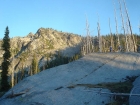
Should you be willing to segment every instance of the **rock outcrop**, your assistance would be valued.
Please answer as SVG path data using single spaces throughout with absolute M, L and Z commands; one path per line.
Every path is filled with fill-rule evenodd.
M 0 105 L 54 105 L 105 105 L 108 103 L 112 102 L 111 97 L 109 94 L 102 94 L 100 93 L 105 92 L 110 93 L 110 90 L 105 87 L 100 88 L 96 86 L 92 87 L 96 84 L 109 83 L 117 83 L 123 81 L 126 76 L 129 76 L 140 75 L 140 54 L 138 53 L 93 53 L 91 54 L 85 55 L 84 57 L 68 64 L 59 66 L 46 70 L 43 71 L 35 75 L 26 78 L 20 82 L 16 85 L 10 90 L 1 98 L 0 99 Z M 130 104 L 133 105 L 140 105 L 138 104 Z
M 32 61 L 34 55 L 36 55 L 37 59 L 39 62 L 40 64 L 42 59 L 46 59 L 47 55 L 51 53 L 52 54 L 54 54 L 59 51 L 65 56 L 71 56 L 75 54 L 80 52 L 80 48 L 82 40 L 82 38 L 81 36 L 70 33 L 61 32 L 50 28 L 39 28 L 35 34 L 31 33 L 24 37 L 17 37 L 11 38 L 11 50 L 12 56 L 14 60 L 12 62 L 11 60 L 12 67 L 10 68 L 14 68 L 16 73 L 17 72 L 22 68 L 20 67 L 29 68 L 29 65 L 31 65 L 31 61 Z M 0 50 L 0 65 L 2 61 L 2 56 L 4 52 L 3 50 Z M 3 41 L 0 41 L 0 45 L 1 43 Z

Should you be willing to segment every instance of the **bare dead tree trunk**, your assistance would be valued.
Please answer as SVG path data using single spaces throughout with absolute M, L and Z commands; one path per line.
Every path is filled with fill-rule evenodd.
M 11 87 L 15 86 L 14 85 L 14 60 L 13 62 L 14 58 L 13 56 L 12 58 L 12 68 L 11 81 Z
M 140 21 L 139 23 L 139 27 L 138 25 L 139 31 L 139 36 L 140 34 Z
M 134 47 L 134 51 L 137 52 L 137 48 L 134 35 L 133 34 L 130 21 L 127 9 L 126 5 L 125 0 L 123 0 L 124 5 L 126 14 L 127 15 L 127 19 L 129 24 L 130 31 L 132 38 Z
M 83 44 L 84 51 L 84 55 L 85 55 L 87 51 L 86 44 L 86 37 L 84 40 L 84 46 Z
M 113 39 L 111 28 L 110 23 L 110 19 L 109 17 L 109 22 L 110 34 L 110 40 L 111 44 L 110 44 L 114 50 L 114 45 L 113 42 L 114 44 Z
M 91 52 L 93 53 L 94 51 L 94 38 L 91 38 L 91 50 L 92 48 Z
M 88 52 L 89 53 L 91 53 L 91 40 L 90 33 L 89 31 L 88 43 L 88 49 L 89 47 Z
M 100 25 L 99 21 L 99 17 L 98 15 L 98 19 L 97 26 L 98 34 L 99 46 L 99 52 L 102 52 L 102 37 L 100 35 Z
M 102 49 L 103 51 L 101 52 L 106 52 L 106 47 L 105 49 L 106 42 L 104 41 L 107 41 L 103 38 L 102 37 L 103 48 Z
M 103 43 L 104 47 L 104 51 L 106 54 L 106 47 L 105 46 L 106 44 L 105 39 Z
M 86 17 L 86 33 L 87 31 L 86 35 L 86 39 L 85 43 L 86 41 L 85 47 L 86 45 L 86 53 L 91 53 L 91 49 L 92 51 L 91 46 L 91 39 L 90 35 L 89 26 L 88 19 Z
M 125 45 L 127 46 L 125 46 L 127 53 L 129 51 L 128 47 L 128 43 L 126 34 L 124 24 L 124 20 L 122 10 L 122 6 L 120 0 L 118 0 L 120 5 L 120 10 L 122 21 L 122 27 L 124 32 L 125 38 Z
M 138 43 L 137 37 L 136 35 L 135 39 L 136 47 L 137 45 L 137 41 Z M 136 50 L 136 52 L 137 52 L 137 51 Z
M 130 34 L 129 25 L 128 27 L 128 22 L 126 22 L 126 34 L 127 32 L 126 36 L 127 34 L 128 43 L 129 51 L 133 51 L 131 50 L 134 49 L 132 40 Z
M 89 26 L 87 18 L 86 19 L 86 33 L 87 31 L 86 35 L 87 39 L 86 40 L 86 53 L 89 53 L 89 42 L 90 44 L 89 39 L 90 35 L 89 34 Z
M 120 41 L 118 33 L 118 25 L 116 13 L 115 2 L 114 3 L 114 11 L 115 17 L 116 29 L 116 34 L 118 38 L 118 46 L 120 46 Z

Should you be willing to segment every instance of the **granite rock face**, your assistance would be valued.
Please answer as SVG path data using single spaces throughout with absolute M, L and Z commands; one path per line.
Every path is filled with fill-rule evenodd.
M 93 84 L 118 82 L 123 81 L 126 76 L 136 76 L 140 75 L 140 54 L 138 53 L 94 53 L 86 55 L 82 58 L 76 61 L 49 69 L 43 71 L 35 75 L 26 78 L 21 81 L 10 90 L 1 98 L 0 99 L 0 105 L 104 105 L 110 102 L 110 96 L 107 94 L 100 94 L 100 92 L 110 92 L 110 90 L 102 88 L 92 88 L 87 86 L 86 84 L 92 85 Z M 9 94 L 10 96 L 12 92 L 12 90 L 14 94 L 23 93 L 25 93 L 14 97 L 8 98 Z M 130 104 L 133 105 L 140 105 L 138 104 Z M 134 84 L 137 83 L 136 81 Z M 77 84 L 82 84 L 80 85 Z
M 15 71 L 16 72 L 18 72 L 19 68 L 20 68 L 23 66 L 25 67 L 23 68 L 28 68 L 29 64 L 30 65 L 33 58 L 33 55 L 36 55 L 37 59 L 40 63 L 44 60 L 42 59 L 47 59 L 46 56 L 51 53 L 54 54 L 59 51 L 63 54 L 67 56 L 71 56 L 75 54 L 80 52 L 81 42 L 82 42 L 82 38 L 81 36 L 70 33 L 61 32 L 50 28 L 39 28 L 35 34 L 31 33 L 24 37 L 17 37 L 11 38 L 10 42 L 11 44 L 11 49 L 12 57 L 14 57 L 13 62 L 12 60 L 12 65 L 14 65 Z M 2 58 L 4 51 L 0 49 L 0 65 L 2 61 Z M 2 42 L 3 41 L 0 41 L 0 46 Z M 51 59 L 50 57 L 49 59 Z

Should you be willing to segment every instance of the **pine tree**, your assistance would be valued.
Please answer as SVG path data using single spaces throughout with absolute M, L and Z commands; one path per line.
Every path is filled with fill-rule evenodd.
M 32 61 L 32 65 L 31 63 L 32 67 L 32 73 L 33 75 L 38 73 L 39 71 L 39 69 L 37 59 L 35 55 L 34 54 Z
M 2 49 L 5 51 L 3 55 L 2 69 L 1 80 L 1 90 L 4 90 L 5 91 L 9 89 L 10 87 L 8 80 L 8 71 L 10 64 L 10 59 L 11 55 L 10 50 L 10 45 L 9 30 L 7 25 L 6 29 L 4 39 L 3 37 Z

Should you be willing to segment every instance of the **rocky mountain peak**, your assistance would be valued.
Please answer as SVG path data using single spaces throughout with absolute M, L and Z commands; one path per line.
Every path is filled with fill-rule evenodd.
M 27 36 L 27 37 L 32 38 L 34 37 L 34 35 L 31 31 Z
M 50 53 L 54 54 L 56 51 L 60 51 L 67 56 L 72 55 L 79 52 L 80 50 L 80 46 L 82 39 L 83 38 L 79 36 L 74 34 L 61 32 L 53 29 L 51 28 L 39 28 L 35 34 L 31 32 L 26 36 L 24 37 L 17 37 L 13 38 L 10 40 L 11 46 L 11 50 L 12 56 L 14 56 L 16 60 L 13 65 L 14 65 L 16 73 L 22 66 L 25 70 L 25 68 L 28 68 L 31 63 L 34 53 L 37 57 L 37 59 L 41 64 L 41 59 L 47 59 L 46 56 L 46 55 Z M 1 49 L 0 52 L 0 58 L 2 58 L 3 51 Z M 2 59 L 0 59 L 0 64 L 2 61 Z

